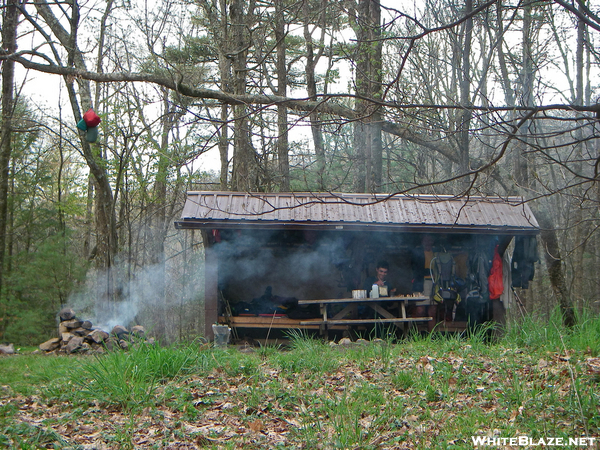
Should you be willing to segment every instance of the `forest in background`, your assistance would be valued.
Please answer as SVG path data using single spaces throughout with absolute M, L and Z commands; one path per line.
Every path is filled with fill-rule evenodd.
M 203 250 L 199 233 L 174 231 L 173 220 L 179 217 L 187 189 L 271 192 L 298 191 L 363 192 L 520 196 L 530 204 L 540 224 L 540 263 L 530 290 L 519 293 L 527 312 L 546 315 L 559 304 L 566 324 L 573 323 L 577 309 L 599 310 L 600 272 L 599 212 L 598 83 L 600 4 L 583 0 L 426 0 L 422 2 L 344 1 L 166 0 L 155 3 L 117 0 L 63 2 L 2 0 L 0 180 L 0 340 L 34 345 L 55 332 L 55 315 L 62 306 L 76 307 L 79 316 L 104 314 L 107 323 L 116 316 L 142 322 L 167 342 L 197 335 L 202 328 Z M 60 80 L 57 104 L 44 106 L 26 94 L 33 74 L 39 80 Z M 99 140 L 91 144 L 75 125 L 90 107 L 102 117 Z M 205 153 L 219 155 L 220 171 L 205 171 L 199 162 Z

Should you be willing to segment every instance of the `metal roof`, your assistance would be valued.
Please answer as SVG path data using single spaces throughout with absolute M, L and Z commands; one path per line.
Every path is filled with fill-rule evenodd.
M 520 198 L 479 197 L 459 198 L 451 196 L 327 193 L 252 193 L 234 192 L 192 191 L 187 193 L 187 198 L 180 221 L 175 222 L 176 227 L 182 229 L 198 228 L 203 229 L 230 228 L 307 229 L 366 230 L 471 233 L 521 234 L 536 234 L 539 226 L 528 205 Z

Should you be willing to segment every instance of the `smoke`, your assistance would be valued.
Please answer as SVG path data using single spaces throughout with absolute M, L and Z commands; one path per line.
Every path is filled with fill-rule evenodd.
M 91 321 L 95 327 L 108 331 L 118 324 L 127 327 L 138 324 L 143 325 L 147 328 L 154 326 L 159 319 L 164 322 L 169 300 L 164 293 L 169 293 L 170 298 L 176 295 L 172 291 L 177 282 L 181 278 L 176 268 L 159 264 L 149 266 L 132 271 L 126 264 L 118 263 L 109 270 L 92 269 L 88 273 L 85 285 L 77 292 L 70 296 L 69 305 L 76 313 L 79 318 Z M 186 296 L 178 291 L 179 301 Z
M 376 233 L 320 231 L 295 231 L 221 230 L 220 237 L 213 247 L 218 259 L 218 287 L 224 297 L 233 303 L 252 300 L 263 295 L 267 286 L 272 286 L 274 295 L 301 298 L 344 298 L 351 289 L 361 288 L 364 277 L 371 272 L 376 261 L 385 257 L 393 266 L 395 258 L 403 259 L 400 238 L 389 233 Z M 139 324 L 170 339 L 201 332 L 203 323 L 204 273 L 204 252 L 191 252 L 188 256 L 167 259 L 165 265 L 158 264 L 135 269 L 125 260 L 117 261 L 110 271 L 93 269 L 88 272 L 87 280 L 79 291 L 70 296 L 68 306 L 74 310 L 79 318 L 91 321 L 94 326 L 109 331 L 116 325 L 128 326 Z M 392 274 L 408 273 L 407 270 L 392 270 Z
M 219 260 L 219 287 L 230 300 L 237 301 L 248 301 L 263 294 L 267 286 L 272 286 L 275 294 L 303 298 L 326 290 L 331 295 L 343 295 L 354 279 L 353 271 L 359 274 L 360 270 L 355 249 L 350 235 L 335 234 L 322 232 L 316 234 L 296 231 L 255 232 L 227 232 L 221 232 L 221 241 L 215 245 Z

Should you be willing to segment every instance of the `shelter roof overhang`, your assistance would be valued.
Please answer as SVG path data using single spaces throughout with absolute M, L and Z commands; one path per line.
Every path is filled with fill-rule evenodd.
M 519 197 L 456 197 L 452 196 L 328 193 L 257 193 L 202 191 L 189 191 L 181 218 L 174 223 L 177 229 L 234 229 L 245 228 L 262 229 L 376 231 L 476 234 L 530 235 L 539 233 L 539 226 L 528 204 Z

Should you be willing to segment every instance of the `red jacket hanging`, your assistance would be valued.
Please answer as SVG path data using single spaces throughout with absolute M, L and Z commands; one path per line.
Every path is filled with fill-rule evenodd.
M 498 245 L 496 245 L 493 258 L 492 265 L 488 279 L 489 293 L 489 298 L 493 300 L 499 298 L 503 292 L 503 268 L 502 259 L 498 251 Z

